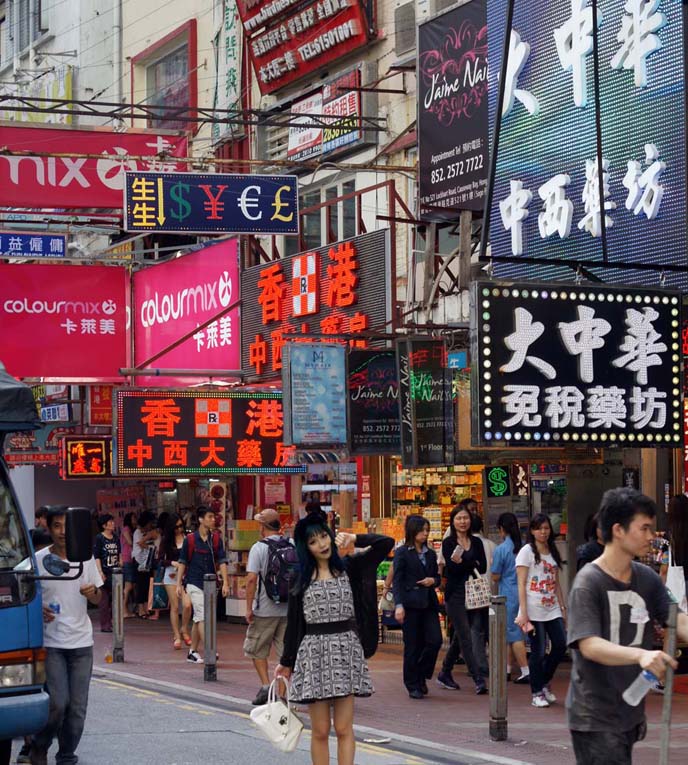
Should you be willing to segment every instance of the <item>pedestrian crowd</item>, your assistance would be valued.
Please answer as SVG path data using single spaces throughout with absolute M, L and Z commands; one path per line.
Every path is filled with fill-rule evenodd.
M 464 663 L 478 695 L 486 694 L 490 668 L 487 656 L 489 587 L 506 598 L 507 676 L 518 684 L 530 684 L 533 707 L 545 708 L 556 702 L 551 683 L 568 647 L 574 664 L 566 705 L 577 763 L 632 763 L 632 746 L 646 734 L 643 701 L 629 703 L 628 690 L 641 670 L 659 683 L 674 659 L 655 647 L 655 624 L 666 625 L 669 602 L 664 582 L 671 557 L 685 552 L 676 535 L 656 542 L 654 502 L 632 489 L 616 489 L 605 493 L 598 513 L 586 524 L 586 542 L 577 551 L 577 572 L 566 603 L 561 583 L 562 562 L 548 515 L 536 514 L 529 521 L 524 540 L 515 514 L 503 513 L 496 522 L 502 542 L 497 546 L 481 534 L 482 526 L 475 503 L 467 499 L 454 508 L 438 553 L 429 543 L 430 523 L 421 514 L 406 518 L 404 540 L 396 547 L 382 595 L 393 601 L 395 619 L 404 636 L 402 681 L 411 699 L 420 701 L 428 695 L 442 645 L 440 589 L 451 638 L 435 681 L 442 690 L 460 691 L 453 673 L 458 662 Z M 311 724 L 311 754 L 314 765 L 329 764 L 328 740 L 334 723 L 339 765 L 354 764 L 353 698 L 370 696 L 374 690 L 367 662 L 377 648 L 379 628 L 376 577 L 379 564 L 391 555 L 396 542 L 382 535 L 336 533 L 325 514 L 314 508 L 295 527 L 290 539 L 284 534 L 278 512 L 269 508 L 257 514 L 261 538 L 250 549 L 247 566 L 245 656 L 253 662 L 259 683 L 254 706 L 268 704 L 272 681 L 280 685 L 279 694 L 308 707 Z M 199 506 L 192 531 L 181 514 L 127 514 L 118 535 L 112 515 L 100 516 L 91 559 L 73 581 L 43 583 L 44 638 L 50 711 L 47 726 L 23 747 L 17 761 L 43 765 L 53 738 L 58 740 L 57 765 L 73 765 L 85 721 L 93 656 L 93 639 L 88 603 L 98 607 L 101 632 L 112 632 L 112 570 L 123 567 L 125 618 L 156 619 L 160 610 L 169 608 L 173 651 L 187 647 L 186 661 L 202 665 L 205 623 L 203 585 L 206 574 L 217 576 L 219 590 L 226 599 L 229 589 L 227 555 L 211 509 Z M 40 508 L 33 535 L 39 572 L 49 552 L 65 559 L 65 507 Z M 672 499 L 670 517 L 683 524 L 688 498 Z M 678 615 L 678 638 L 688 642 L 688 615 Z M 277 661 L 273 674 L 269 666 L 271 650 Z

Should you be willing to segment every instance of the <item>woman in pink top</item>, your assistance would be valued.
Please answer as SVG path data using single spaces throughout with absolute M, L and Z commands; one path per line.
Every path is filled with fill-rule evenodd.
M 136 579 L 136 571 L 137 567 L 132 558 L 133 535 L 136 528 L 136 513 L 130 512 L 125 515 L 120 536 L 121 553 L 123 569 L 124 585 L 123 600 L 124 598 L 124 618 L 128 618 L 132 616 L 128 607 L 129 599 L 134 590 Z

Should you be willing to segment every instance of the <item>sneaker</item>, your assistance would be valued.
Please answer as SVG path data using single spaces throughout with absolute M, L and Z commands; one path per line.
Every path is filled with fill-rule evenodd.
M 484 695 L 488 693 L 488 689 L 484 680 L 481 679 L 475 682 L 475 691 L 476 695 Z
M 545 685 L 542 692 L 546 699 L 549 704 L 554 704 L 557 700 L 556 696 L 552 692 L 549 686 Z
M 441 671 L 437 677 L 437 682 L 439 686 L 445 689 L 452 690 L 460 690 L 460 686 L 454 680 L 450 672 Z
M 198 664 L 204 663 L 203 659 L 197 651 L 189 651 L 187 658 L 187 662 Z
M 550 705 L 543 692 L 538 694 L 534 694 L 532 698 L 532 706 L 541 708 L 545 708 L 550 706 Z
M 420 689 L 413 689 L 409 691 L 409 697 L 412 699 L 417 700 L 421 700 L 424 698 L 423 694 Z
M 21 748 L 17 756 L 16 762 L 19 764 L 24 763 L 31 763 L 30 754 L 30 744 L 24 744 Z
M 268 700 L 269 690 L 269 685 L 265 685 L 260 688 L 256 696 L 252 702 L 252 706 L 261 706 L 266 704 Z
M 530 679 L 529 674 L 521 674 L 520 676 L 516 678 L 513 682 L 516 684 L 528 684 L 530 683 Z

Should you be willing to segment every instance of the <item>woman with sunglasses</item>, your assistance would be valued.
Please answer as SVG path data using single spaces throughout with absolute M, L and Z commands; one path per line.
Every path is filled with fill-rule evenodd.
M 180 629 L 179 600 L 177 593 L 177 571 L 179 558 L 185 535 L 184 521 L 179 514 L 172 514 L 167 519 L 160 548 L 160 559 L 165 567 L 163 581 L 168 597 L 170 609 L 170 621 L 174 637 L 173 644 L 175 650 L 180 650 L 182 645 L 182 639 L 187 646 L 191 645 L 191 639 L 187 627 L 190 621 L 192 609 L 191 602 L 187 594 L 183 591 L 181 628 Z

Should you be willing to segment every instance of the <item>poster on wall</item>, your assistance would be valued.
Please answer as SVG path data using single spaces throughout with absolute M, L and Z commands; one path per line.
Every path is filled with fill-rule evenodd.
M 486 0 L 473 0 L 419 25 L 418 30 L 418 57 L 417 66 L 418 86 L 419 194 L 421 219 L 440 220 L 449 216 L 456 218 L 459 210 L 483 210 L 487 185 L 488 155 L 488 110 L 487 19 Z

